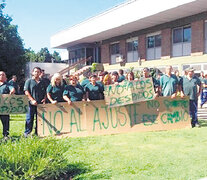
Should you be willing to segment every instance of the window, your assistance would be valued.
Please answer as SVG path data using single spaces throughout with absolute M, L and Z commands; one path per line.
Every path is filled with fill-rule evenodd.
M 114 43 L 116 44 L 111 44 L 110 49 L 111 55 L 118 54 L 119 54 L 119 43 Z
M 181 56 L 186 56 L 191 54 L 191 27 L 189 26 L 184 26 L 186 27 L 181 27 L 173 29 L 173 41 L 172 50 L 172 54 L 174 57 Z
M 74 63 L 78 61 L 78 59 L 85 58 L 85 48 L 80 48 L 82 49 L 78 49 L 69 51 L 69 61 L 70 59 L 72 63 Z
M 110 45 L 110 49 L 111 59 L 111 64 L 116 64 L 117 63 L 116 60 L 117 56 L 121 55 L 120 54 L 120 50 L 119 43 L 114 43 Z
M 159 59 L 161 58 L 161 35 L 159 34 L 155 35 L 149 36 L 147 38 L 147 58 L 148 60 Z
M 138 59 L 138 42 L 137 38 L 133 38 L 135 39 L 128 39 L 127 42 L 127 62 L 136 62 Z

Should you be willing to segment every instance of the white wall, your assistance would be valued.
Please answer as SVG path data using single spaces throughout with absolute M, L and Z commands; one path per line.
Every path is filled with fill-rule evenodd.
M 31 77 L 31 73 L 34 67 L 40 67 L 40 68 L 45 70 L 45 74 L 49 74 L 52 75 L 57 72 L 61 71 L 61 70 L 66 68 L 67 66 L 68 68 L 68 65 L 63 63 L 43 63 L 33 62 L 29 62 L 26 64 L 25 75 L 26 79 Z

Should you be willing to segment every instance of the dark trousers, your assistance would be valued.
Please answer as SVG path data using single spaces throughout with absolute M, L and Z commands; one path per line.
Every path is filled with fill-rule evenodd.
M 207 92 L 205 90 L 204 92 L 202 91 L 201 105 L 201 106 L 207 102 Z
M 203 100 L 204 96 L 203 90 L 202 88 L 200 95 L 201 105 L 202 103 L 204 99 Z
M 190 114 L 191 118 L 192 122 L 191 120 L 192 125 L 196 125 L 194 124 L 198 123 L 197 113 L 198 107 L 198 100 L 190 100 Z
M 28 111 L 26 115 L 26 119 L 25 130 L 25 134 L 30 134 L 32 131 L 34 122 L 34 118 L 35 116 L 36 120 L 35 134 L 37 134 L 37 106 L 32 106 L 34 105 L 29 104 Z
M 9 115 L 0 115 L 0 117 L 3 127 L 3 136 L 8 136 L 9 134 L 9 119 L 10 119 Z

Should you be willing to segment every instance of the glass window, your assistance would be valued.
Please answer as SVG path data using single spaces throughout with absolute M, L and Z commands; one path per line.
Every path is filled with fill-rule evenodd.
M 191 27 L 186 27 L 184 28 L 183 29 L 183 42 L 191 42 Z
M 129 42 L 127 43 L 128 51 L 133 51 L 133 42 Z
M 147 47 L 150 48 L 154 48 L 155 40 L 154 36 L 149 36 L 147 39 Z
M 69 59 L 74 59 L 75 57 L 75 51 L 73 50 L 74 51 L 70 51 L 69 54 Z
M 128 52 L 131 51 L 137 51 L 138 49 L 138 40 L 136 40 L 134 41 L 128 42 L 127 44 L 127 48 Z
M 155 38 L 155 47 L 160 47 L 161 45 L 161 35 L 156 35 Z
M 119 54 L 119 43 L 114 43 L 116 44 L 111 44 L 110 49 L 110 51 L 112 55 L 115 54 Z
M 176 28 L 178 29 L 174 29 L 173 32 L 173 43 L 178 43 L 182 42 L 182 28 Z
M 138 50 L 138 40 L 134 40 L 136 41 L 133 41 L 133 50 L 136 51 Z

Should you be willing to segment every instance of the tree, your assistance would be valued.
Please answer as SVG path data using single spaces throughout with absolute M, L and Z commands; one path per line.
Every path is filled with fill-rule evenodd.
M 15 25 L 11 25 L 12 18 L 7 15 L 4 15 L 3 12 L 5 5 L 4 1 L 0 1 L 0 70 L 1 70 L 5 71 L 8 77 L 9 77 L 14 74 L 18 76 L 22 74 L 23 74 L 23 72 L 24 66 L 26 62 L 25 55 L 25 51 L 23 46 L 23 42 L 17 31 L 18 27 Z
M 61 61 L 61 58 L 58 52 L 54 51 L 52 55 L 52 56 L 55 60 L 56 61 Z
M 25 49 L 25 57 L 27 62 L 38 62 L 37 53 L 36 55 L 35 51 L 30 48 L 29 49 Z
M 52 56 L 49 51 L 47 47 L 43 48 L 41 48 L 41 49 L 37 54 L 37 61 L 40 62 L 51 62 L 52 60 Z

